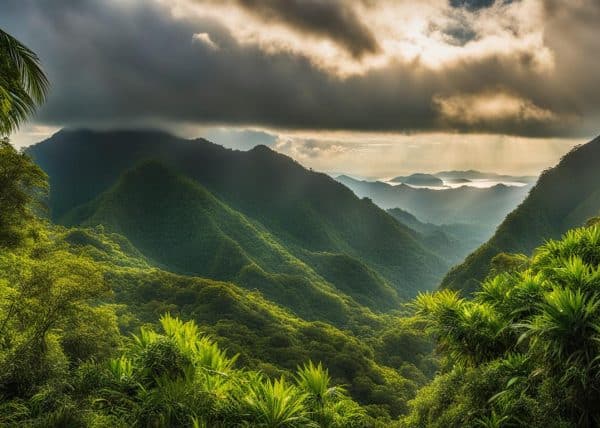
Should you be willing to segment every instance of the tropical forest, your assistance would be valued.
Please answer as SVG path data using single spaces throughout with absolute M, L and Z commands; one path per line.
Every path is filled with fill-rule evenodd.
M 551 0 L 427 0 L 423 2 L 346 0 L 126 0 L 7 0 L 0 3 L 0 427 L 79 428 L 243 428 L 600 428 L 600 150 L 599 33 L 600 5 L 594 0 L 563 3 Z

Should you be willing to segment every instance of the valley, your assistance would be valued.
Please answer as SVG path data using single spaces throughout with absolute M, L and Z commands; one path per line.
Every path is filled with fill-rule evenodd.
M 408 2 L 352 0 L 187 0 L 69 1 L 3 0 L 0 10 L 0 428 L 594 428 L 600 426 L 600 123 L 598 2 L 459 0 Z

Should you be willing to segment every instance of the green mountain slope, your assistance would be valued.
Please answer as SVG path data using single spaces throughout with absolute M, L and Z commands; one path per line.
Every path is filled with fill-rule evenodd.
M 584 224 L 588 218 L 600 212 L 600 137 L 575 149 L 563 157 L 558 165 L 544 172 L 537 183 L 523 203 L 507 217 L 490 240 L 467 258 L 465 262 L 451 270 L 442 282 L 442 287 L 465 290 L 469 292 L 474 291 L 489 272 L 492 258 L 502 252 L 530 254 L 534 248 L 548 239 L 558 238 L 571 228 Z
M 39 379 L 22 376 L 18 382 L 42 382 L 50 376 L 48 390 L 57 393 L 59 399 L 73 392 L 73 385 L 80 385 L 79 367 L 106 366 L 108 357 L 120 355 L 122 345 L 133 344 L 130 334 L 155 323 L 165 313 L 197 322 L 202 332 L 217 341 L 229 356 L 240 354 L 236 367 L 248 367 L 259 370 L 273 379 L 285 374 L 289 379 L 298 366 L 310 360 L 326 363 L 335 382 L 346 386 L 351 395 L 378 417 L 396 416 L 407 411 L 407 402 L 434 372 L 436 363 L 429 357 L 432 347 L 417 324 L 389 315 L 374 315 L 360 319 L 354 329 L 340 329 L 327 322 L 302 319 L 289 310 L 265 298 L 260 292 L 245 289 L 233 283 L 171 273 L 155 267 L 127 239 L 100 226 L 93 228 L 67 228 L 39 222 L 37 238 L 26 241 L 21 247 L 0 252 L 0 296 L 3 309 L 10 308 L 12 287 L 24 296 L 21 305 L 42 322 L 47 322 L 46 307 L 60 308 L 73 316 L 71 324 L 53 326 L 46 345 L 37 347 L 35 354 L 22 356 L 23 361 L 35 360 L 36 354 L 49 355 L 57 362 L 50 367 L 39 366 L 43 376 Z M 84 318 L 76 309 L 77 287 L 93 296 L 88 314 Z M 0 383 L 4 399 L 11 398 L 15 391 L 10 384 Z M 24 407 L 8 407 L 5 400 L 0 419 Z M 56 351 L 58 332 L 67 355 Z M 84 287 L 96 287 L 103 292 L 98 296 Z M 53 398 L 43 413 L 56 409 Z M 99 386 L 99 378 L 89 378 L 90 386 Z M 61 294 L 45 294 L 47 289 L 56 290 L 60 286 Z M 9 426 L 30 426 L 22 424 L 9 420 Z M 69 423 L 56 423 L 51 426 L 76 426 Z M 120 329 L 123 338 L 113 337 Z M 32 293 L 31 284 L 41 288 Z M 4 310 L 3 315 L 11 318 L 11 312 Z M 20 329 L 9 329 L 11 335 Z M 22 312 L 16 312 L 17 322 Z M 30 395 L 38 390 L 27 390 Z
M 248 152 L 233 151 L 203 140 L 183 140 L 165 133 L 150 131 L 99 132 L 85 131 L 61 131 L 48 140 L 29 149 L 31 156 L 49 174 L 51 186 L 50 208 L 54 218 L 63 221 L 67 212 L 94 199 L 112 186 L 125 171 L 145 159 L 158 159 L 173 169 L 200 184 L 216 197 L 255 223 L 261 225 L 296 257 L 306 262 L 320 253 L 345 254 L 357 260 L 382 277 L 403 297 L 414 295 L 418 290 L 434 288 L 447 268 L 446 263 L 426 249 L 412 233 L 371 202 L 358 199 L 350 190 L 324 174 L 308 171 L 296 162 L 263 146 L 259 146 Z
M 308 265 L 293 255 L 265 229 L 226 205 L 197 183 L 178 175 L 158 162 L 148 161 L 125 173 L 116 185 L 92 202 L 74 210 L 64 218 L 71 224 L 95 225 L 101 224 L 113 231 L 125 236 L 146 256 L 158 265 L 178 273 L 197 275 L 217 280 L 234 282 L 248 289 L 258 289 L 268 298 L 291 309 L 307 319 L 322 319 L 339 324 L 345 324 L 360 313 L 360 308 L 347 296 L 356 296 L 357 300 L 376 309 L 390 309 L 399 305 L 398 295 L 381 277 L 353 259 L 347 264 L 355 265 L 354 273 L 360 280 L 353 283 L 344 281 L 344 269 L 318 264 L 319 269 L 325 271 L 328 282 L 320 276 Z M 312 254 L 310 258 L 316 260 L 326 259 L 326 255 Z M 333 284 L 339 284 L 342 290 L 336 290 Z

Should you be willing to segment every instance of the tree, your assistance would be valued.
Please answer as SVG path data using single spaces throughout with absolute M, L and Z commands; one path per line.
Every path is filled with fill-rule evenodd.
M 21 123 L 34 112 L 36 107 L 44 101 L 48 90 L 49 82 L 40 65 L 37 55 L 12 36 L 0 29 L 0 246 L 13 245 L 19 242 L 25 222 L 31 219 L 32 203 L 47 190 L 46 175 L 26 155 L 18 153 L 9 143 L 7 136 L 18 128 Z
M 4 138 L 0 143 L 0 246 L 13 246 L 19 243 L 26 228 L 26 224 L 33 218 L 35 209 L 48 189 L 47 179 L 46 175 L 26 154 L 20 153 Z
M 456 293 L 446 290 L 432 294 L 420 295 L 416 302 L 417 312 L 438 342 L 438 349 L 452 364 L 427 387 L 422 390 L 412 404 L 412 413 L 404 422 L 406 426 L 468 426 L 595 427 L 600 425 L 600 413 L 597 406 L 600 396 L 600 225 L 570 231 L 559 240 L 550 240 L 536 250 L 529 261 L 520 256 L 501 256 L 512 268 L 496 276 L 488 278 L 471 300 L 460 299 Z
M 97 306 L 96 301 L 109 293 L 108 286 L 104 280 L 102 268 L 90 259 L 46 246 L 36 245 L 37 253 L 32 257 L 20 252 L 3 252 L 0 257 L 0 395 L 23 393 L 64 369 L 68 363 L 76 363 L 75 359 L 85 359 L 106 353 L 106 348 L 115 344 L 118 331 L 113 311 L 108 307 Z M 80 321 L 91 320 L 98 326 L 102 326 L 104 331 L 95 333 L 93 340 L 88 339 L 89 333 Z
M 33 113 L 38 105 L 44 102 L 48 91 L 49 82 L 40 65 L 39 59 L 36 54 L 12 36 L 0 29 L 0 136 L 6 136 L 17 129 L 21 123 Z

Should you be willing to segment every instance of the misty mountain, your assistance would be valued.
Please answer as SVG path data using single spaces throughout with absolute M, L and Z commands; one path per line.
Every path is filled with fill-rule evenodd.
M 408 176 L 402 176 L 396 177 L 389 181 L 396 183 L 402 183 L 410 185 L 419 186 L 436 186 L 440 187 L 444 185 L 443 180 L 431 174 L 416 173 Z
M 531 186 L 516 187 L 499 184 L 489 188 L 477 188 L 465 186 L 440 190 L 421 188 L 415 188 L 402 184 L 396 186 L 378 181 L 374 182 L 357 180 L 346 176 L 340 176 L 336 179 L 351 189 L 360 197 L 367 197 L 382 208 L 387 209 L 399 208 L 412 214 L 422 222 L 437 224 L 468 223 L 486 227 L 490 234 L 510 211 L 514 209 L 525 197 Z
M 63 223 L 104 223 L 118 230 L 163 264 L 181 272 L 195 272 L 210 275 L 209 266 L 187 255 L 180 261 L 169 261 L 169 251 L 157 245 L 162 238 L 171 243 L 184 242 L 188 251 L 233 251 L 233 266 L 227 275 L 237 274 L 241 265 L 261 259 L 247 249 L 257 245 L 265 247 L 265 242 L 256 239 L 257 233 L 281 246 L 298 261 L 309 265 L 330 283 L 351 288 L 347 280 L 340 281 L 341 273 L 361 272 L 358 286 L 388 291 L 389 286 L 401 297 L 413 296 L 417 291 L 436 287 L 448 264 L 429 251 L 412 232 L 370 201 L 357 198 L 350 190 L 326 175 L 309 171 L 291 159 L 261 145 L 247 152 L 230 150 L 203 140 L 184 140 L 162 132 L 148 131 L 97 132 L 91 131 L 61 131 L 49 139 L 28 149 L 31 156 L 48 173 L 52 190 L 49 202 L 52 218 Z M 226 244 L 213 243 L 206 248 L 200 234 L 196 240 L 186 234 L 203 233 L 207 224 L 219 225 L 228 209 L 210 209 L 196 199 L 206 192 L 235 213 L 238 223 L 251 223 L 255 230 L 250 234 L 221 237 Z M 158 186 L 160 180 L 137 179 L 134 186 L 130 178 L 117 185 L 122 175 L 148 158 L 159 160 L 178 176 L 192 181 L 203 188 L 191 191 L 189 181 L 171 179 L 174 195 L 170 195 L 169 186 Z M 362 290 L 362 301 L 380 309 L 393 306 L 396 299 L 382 299 Z M 185 219 L 183 231 L 162 219 L 165 215 Z M 142 231 L 134 223 L 142 213 L 149 222 Z M 151 195 L 134 206 L 122 206 L 129 200 L 137 200 L 141 195 Z M 272 253 L 269 257 L 276 265 L 284 255 Z M 361 301 L 360 294 L 345 290 Z M 204 221 L 194 218 L 202 211 Z M 352 269 L 339 269 L 341 262 Z M 160 192 L 160 197 L 153 197 L 153 192 Z M 204 203 L 212 198 L 202 196 Z M 213 201 L 211 206 L 222 206 Z
M 562 158 L 558 165 L 544 172 L 537 183 L 523 203 L 507 217 L 490 240 L 467 258 L 464 263 L 458 266 L 448 273 L 442 284 L 443 287 L 473 291 L 489 272 L 492 258 L 501 252 L 530 254 L 536 246 L 551 238 L 558 238 L 571 228 L 582 225 L 589 218 L 597 215 L 600 211 L 600 170 L 599 166 L 600 154 L 600 137 L 573 150 Z
M 483 172 L 475 170 L 470 170 L 462 171 L 453 170 L 449 171 L 442 171 L 431 175 L 444 180 L 465 180 L 469 181 L 478 180 L 485 180 L 506 181 L 513 182 L 534 183 L 538 177 L 532 176 L 515 176 L 490 172 Z
M 446 225 L 438 225 L 430 223 L 424 223 L 420 221 L 413 215 L 398 208 L 388 210 L 388 213 L 398 221 L 415 231 L 422 243 L 432 252 L 440 256 L 451 265 L 463 261 L 466 256 L 481 245 L 489 236 L 487 228 L 478 225 L 457 223 Z

